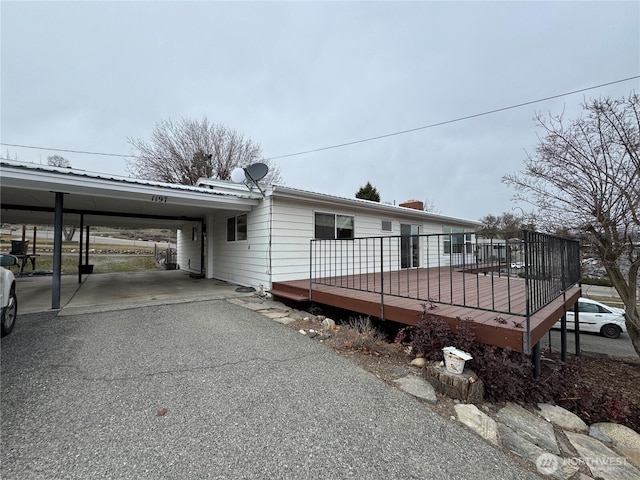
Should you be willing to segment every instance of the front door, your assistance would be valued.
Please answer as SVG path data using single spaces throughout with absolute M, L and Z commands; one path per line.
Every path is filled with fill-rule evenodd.
M 410 268 L 419 267 L 419 225 L 404 224 L 400 224 L 401 240 L 401 268 Z

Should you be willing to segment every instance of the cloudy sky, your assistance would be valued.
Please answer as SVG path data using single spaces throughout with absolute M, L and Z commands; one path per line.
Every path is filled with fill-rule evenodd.
M 274 158 L 286 186 L 351 198 L 368 180 L 380 191 L 382 202 L 399 203 L 413 198 L 433 204 L 438 213 L 470 219 L 512 210 L 514 191 L 500 182 L 503 175 L 521 171 L 527 153 L 534 150 L 538 133 L 533 120 L 536 112 L 564 113 L 569 119 L 579 116 L 583 101 L 604 96 L 621 97 L 640 89 L 637 79 L 497 113 L 371 141 L 299 155 L 279 157 L 418 128 L 640 75 L 640 2 L 628 2 L 34 2 L 1 1 L 1 157 L 45 164 L 49 155 L 61 154 L 77 169 L 128 176 L 125 155 L 134 154 L 127 138 L 148 138 L 159 119 L 204 118 L 234 129 L 260 144 L 265 158 Z M 111 156 L 57 152 L 53 148 L 123 155 Z M 37 149 L 6 145 L 45 147 Z

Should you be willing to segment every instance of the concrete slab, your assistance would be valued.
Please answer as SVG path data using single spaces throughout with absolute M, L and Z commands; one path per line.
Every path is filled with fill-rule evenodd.
M 251 296 L 253 293 L 235 292 L 239 286 L 218 280 L 191 278 L 188 272 L 176 270 L 149 270 L 151 271 L 94 274 L 85 276 L 79 285 L 77 275 L 62 275 L 61 299 L 62 315 L 118 310 L 139 306 L 154 305 Z M 51 294 L 52 276 L 42 276 L 40 277 L 22 277 L 17 279 L 17 289 L 20 314 L 44 312 L 51 309 Z

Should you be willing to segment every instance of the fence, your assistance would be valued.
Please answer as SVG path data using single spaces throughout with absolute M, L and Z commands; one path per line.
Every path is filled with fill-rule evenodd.
M 523 231 L 521 238 L 505 240 L 483 237 L 474 233 L 458 233 L 386 236 L 346 239 L 312 240 L 310 246 L 310 291 L 316 285 L 326 285 L 380 294 L 380 304 L 384 306 L 384 296 L 388 295 L 473 308 L 528 317 L 561 295 L 564 290 L 580 280 L 579 242 L 536 232 Z M 521 301 L 522 291 L 526 292 L 526 308 L 521 308 Z

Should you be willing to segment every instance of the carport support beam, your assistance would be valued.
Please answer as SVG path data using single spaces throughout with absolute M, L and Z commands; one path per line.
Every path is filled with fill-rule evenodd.
M 80 217 L 79 240 L 79 250 L 78 273 L 78 283 L 82 283 L 82 268 L 81 268 L 83 257 L 83 240 L 84 218 L 84 214 L 81 214 Z
M 63 202 L 64 194 L 60 192 L 55 192 L 55 199 L 54 222 L 54 240 L 53 263 L 52 292 L 52 309 L 56 310 L 60 308 L 61 286 L 61 259 L 62 237 L 63 215 Z

